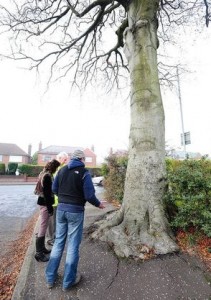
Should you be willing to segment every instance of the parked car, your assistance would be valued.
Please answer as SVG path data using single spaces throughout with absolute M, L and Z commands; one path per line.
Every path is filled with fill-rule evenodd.
M 104 180 L 103 176 L 99 176 L 97 177 L 93 177 L 92 180 L 93 184 L 99 186 L 103 186 L 103 178 Z

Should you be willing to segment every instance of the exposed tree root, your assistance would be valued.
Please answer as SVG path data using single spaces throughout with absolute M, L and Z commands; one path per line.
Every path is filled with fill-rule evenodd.
M 146 227 L 147 226 L 142 226 L 146 229 L 139 231 L 141 230 L 135 230 L 131 232 L 124 219 L 124 211 L 123 206 L 120 210 L 115 212 L 111 214 L 104 220 L 97 222 L 98 228 L 91 234 L 92 238 L 107 242 L 112 245 L 115 252 L 117 256 L 127 258 L 132 257 L 140 259 L 144 259 L 146 254 L 152 253 L 157 254 L 163 254 L 172 253 L 178 251 L 179 247 L 166 231 L 154 232 L 150 234 Z

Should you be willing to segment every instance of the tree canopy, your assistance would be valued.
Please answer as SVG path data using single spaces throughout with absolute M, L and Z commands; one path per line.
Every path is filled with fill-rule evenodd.
M 99 72 L 103 77 L 102 80 L 109 90 L 115 83 L 119 88 L 121 85 L 121 79 L 127 76 L 128 64 L 123 51 L 125 43 L 124 36 L 125 29 L 128 25 L 128 10 L 131 0 L 98 0 L 94 1 L 82 0 L 75 1 L 67 0 L 48 0 L 42 1 L 22 0 L 20 1 L 12 0 L 8 2 L 0 5 L 1 11 L 1 18 L 0 22 L 1 28 L 10 33 L 10 43 L 11 49 L 6 55 L 16 59 L 26 59 L 31 63 L 30 67 L 39 69 L 41 64 L 45 64 L 45 66 L 50 72 L 50 76 L 49 81 L 70 75 L 72 83 L 76 83 L 85 86 L 91 81 L 94 85 L 97 77 L 100 82 Z M 204 0 L 189 1 L 167 0 L 158 1 L 159 6 L 157 15 L 159 27 L 158 36 L 164 43 L 169 42 L 176 26 L 183 26 L 193 21 L 208 26 L 211 17 L 210 8 L 210 1 Z M 160 61 L 160 78 L 171 79 L 170 72 L 171 67 Z M 142 8 L 144 1 L 136 1 Z

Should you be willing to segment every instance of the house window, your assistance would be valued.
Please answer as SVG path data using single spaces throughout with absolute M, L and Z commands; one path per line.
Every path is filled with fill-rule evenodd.
M 9 162 L 22 162 L 22 156 L 10 156 L 9 158 Z
M 85 162 L 90 163 L 92 162 L 92 157 L 86 157 L 85 160 Z
M 42 157 L 42 161 L 47 162 L 51 160 L 53 158 L 49 155 L 43 155 Z
M 3 161 L 3 157 L 4 156 L 0 155 L 0 161 Z

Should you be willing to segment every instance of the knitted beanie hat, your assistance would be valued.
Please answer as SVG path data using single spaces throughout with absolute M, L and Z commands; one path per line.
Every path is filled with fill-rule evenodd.
M 72 159 L 80 159 L 85 158 L 85 155 L 83 151 L 78 149 L 79 150 L 75 150 L 72 156 Z

